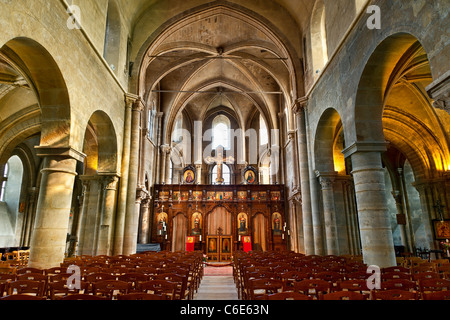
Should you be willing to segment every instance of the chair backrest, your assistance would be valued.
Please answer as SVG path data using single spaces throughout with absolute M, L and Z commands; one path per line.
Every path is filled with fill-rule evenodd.
M 61 300 L 73 301 L 76 300 L 90 300 L 97 301 L 111 300 L 110 298 L 106 297 L 92 295 L 86 294 L 75 294 L 73 295 L 68 295 L 61 298 Z
M 41 301 L 46 300 L 46 298 L 41 296 L 32 296 L 24 294 L 17 294 L 13 295 L 9 295 L 4 297 L 0 297 L 0 300 L 9 301 Z
M 380 287 L 384 290 L 407 290 L 405 291 L 412 290 L 416 290 L 417 288 L 417 284 L 416 282 L 404 279 L 393 279 L 395 280 L 390 280 L 382 282 Z
M 265 295 L 273 294 L 282 292 L 284 287 L 283 281 L 269 278 L 270 279 L 257 279 L 249 280 L 249 296 L 250 300 L 255 300 Z
M 300 293 L 294 292 L 280 292 L 282 293 L 277 293 L 265 296 L 265 300 L 283 301 L 284 300 L 299 300 L 297 301 L 304 300 L 302 301 L 311 300 L 311 297 L 308 296 Z
M 22 280 L 39 281 L 43 281 L 47 282 L 48 278 L 46 275 L 38 273 L 39 274 L 33 273 L 25 273 L 23 274 L 18 274 L 17 276 L 17 280 Z
M 385 273 L 400 272 L 409 274 L 410 273 L 410 269 L 402 266 L 391 266 L 393 267 L 388 267 L 381 269 L 382 273 Z
M 445 290 L 450 291 L 450 280 L 442 279 L 437 279 L 439 278 L 435 279 L 424 279 L 419 281 L 419 288 L 422 293 L 428 292 L 431 291 L 443 291 Z
M 330 293 L 326 294 L 321 297 L 322 300 L 353 300 L 358 301 L 367 300 L 367 296 L 353 291 L 337 291 Z
M 450 291 L 437 291 L 433 292 L 425 293 L 423 295 L 423 299 L 426 300 L 437 300 L 441 301 L 446 300 L 450 300 Z
M 330 292 L 332 288 L 332 284 L 324 280 L 316 279 L 310 279 L 308 280 L 304 280 L 293 284 L 293 288 L 294 292 L 298 292 L 306 295 L 311 296 L 318 298 L 322 295 L 325 294 L 330 293 Z
M 116 276 L 108 273 L 101 272 L 97 272 L 95 273 L 89 274 L 85 276 L 85 280 L 88 282 L 93 283 L 100 281 L 111 280 L 116 280 Z
M 36 274 L 45 274 L 45 270 L 36 268 L 26 267 L 28 268 L 22 268 L 17 270 L 17 273 L 18 275 L 21 274 L 31 273 Z
M 101 280 L 103 281 L 94 282 L 92 285 L 93 294 L 96 295 L 104 296 L 109 298 L 113 298 L 116 294 L 128 294 L 131 288 L 131 285 L 127 282 L 116 280 Z
M 144 301 L 155 300 L 166 300 L 166 297 L 165 299 L 164 295 L 151 294 L 145 293 L 129 293 L 131 294 L 122 295 L 118 296 L 118 300 L 133 301 L 141 301 L 146 300 Z
M 151 281 L 143 282 L 139 283 L 136 290 L 142 293 L 149 293 L 159 295 L 165 295 L 168 300 L 175 300 L 175 294 L 178 288 L 177 283 L 165 280 L 149 280 Z
M 358 292 L 366 291 L 370 291 L 370 290 L 367 286 L 367 281 L 365 280 L 361 280 L 358 279 L 354 280 L 345 280 L 338 283 L 338 288 L 343 291 L 343 290 L 352 291 L 360 291 Z
M 417 292 L 413 292 L 404 290 L 382 290 L 380 291 L 376 290 L 372 292 L 372 299 L 375 300 L 417 300 L 418 296 L 417 297 Z
M 396 279 L 401 279 L 410 280 L 411 278 L 411 274 L 402 272 L 386 272 L 388 273 L 383 273 L 381 276 L 382 281 L 386 281 Z
M 418 282 L 418 281 L 426 279 L 437 279 L 441 278 L 441 275 L 439 273 L 435 272 L 422 272 L 414 274 L 413 273 L 412 278 L 413 280 Z
M 33 294 L 37 296 L 41 296 L 42 297 L 44 295 L 45 283 L 41 281 L 19 280 L 12 282 L 9 283 L 8 288 L 9 294 L 13 295 L 16 291 L 16 294 Z

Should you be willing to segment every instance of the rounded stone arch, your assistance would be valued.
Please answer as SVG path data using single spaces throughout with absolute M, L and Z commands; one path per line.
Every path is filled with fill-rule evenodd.
M 70 100 L 66 83 L 59 67 L 54 59 L 48 51 L 39 43 L 32 39 L 24 37 L 18 37 L 8 41 L 0 49 L 0 56 L 18 71 L 34 92 L 38 101 L 41 113 L 41 137 L 40 146 L 45 147 L 70 148 L 71 143 L 71 117 Z
M 398 32 L 388 36 L 378 43 L 375 49 L 370 55 L 364 68 L 357 88 L 354 106 L 352 114 L 354 124 L 354 128 L 349 128 L 348 135 L 352 142 L 384 142 L 382 118 L 387 96 L 398 79 L 397 77 L 401 71 L 396 69 L 398 62 L 413 45 L 419 41 L 417 37 L 409 33 L 403 32 Z
M 93 113 L 90 118 L 87 125 L 85 140 L 85 148 L 91 146 L 86 154 L 88 163 L 93 156 L 93 163 L 97 165 L 91 169 L 95 169 L 97 173 L 110 174 L 118 172 L 118 154 L 117 135 L 110 117 L 103 111 L 98 110 Z
M 116 0 L 108 0 L 106 25 L 104 47 L 103 56 L 112 70 L 113 70 L 115 74 L 118 74 L 119 69 L 120 51 L 119 49 L 121 45 L 121 28 L 122 24 L 120 14 L 120 10 Z
M 317 125 L 314 143 L 314 158 L 315 170 L 328 173 L 335 172 L 342 172 L 342 164 L 344 160 L 344 155 L 336 152 L 336 143 L 343 130 L 341 118 L 337 110 L 333 108 L 328 108 L 323 113 Z

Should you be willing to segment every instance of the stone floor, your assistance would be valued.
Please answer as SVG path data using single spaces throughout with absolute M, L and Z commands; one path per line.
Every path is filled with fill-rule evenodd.
M 237 290 L 232 273 L 227 275 L 229 270 L 226 268 L 206 268 L 204 275 L 198 291 L 194 296 L 194 300 L 212 300 L 216 301 L 225 300 L 238 300 L 238 294 Z

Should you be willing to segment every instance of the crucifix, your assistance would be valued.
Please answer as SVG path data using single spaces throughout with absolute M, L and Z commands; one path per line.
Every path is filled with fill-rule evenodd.
M 223 174 L 223 163 L 232 163 L 234 162 L 234 158 L 230 156 L 225 158 L 224 155 L 224 150 L 223 146 L 218 146 L 216 150 L 216 157 L 212 157 L 210 156 L 205 159 L 205 161 L 209 164 L 217 163 L 217 174 L 216 183 L 220 185 L 224 183 Z
M 442 205 L 440 200 L 437 200 L 436 204 L 437 205 L 433 206 L 437 211 L 440 217 L 440 220 L 443 221 L 444 221 L 444 217 L 443 212 L 444 206 Z

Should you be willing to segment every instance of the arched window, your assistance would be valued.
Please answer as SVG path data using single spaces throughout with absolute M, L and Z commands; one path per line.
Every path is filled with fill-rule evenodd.
M 223 146 L 225 150 L 229 150 L 231 147 L 231 124 L 229 118 L 223 115 L 219 115 L 213 120 L 212 127 L 212 133 L 213 143 L 212 148 L 215 149 L 219 146 Z
M 119 60 L 121 36 L 121 23 L 119 9 L 115 1 L 111 0 L 108 3 L 108 7 L 107 14 L 105 35 L 104 52 L 103 56 L 108 63 L 111 69 L 117 74 L 119 67 Z
M 223 167 L 222 177 L 224 180 L 223 184 L 228 185 L 232 184 L 231 183 L 231 173 L 230 168 L 229 166 L 224 164 Z M 214 184 L 216 183 L 218 166 L 217 165 L 213 167 L 212 174 L 212 179 L 211 183 Z
M 7 203 L 8 208 L 10 212 L 14 213 L 18 210 L 19 204 L 22 185 L 22 181 L 24 168 L 21 159 L 17 156 L 12 156 L 8 161 L 5 168 L 1 192 L 1 196 L 0 201 Z
M 5 200 L 5 191 L 7 180 L 8 172 L 9 168 L 8 163 L 5 165 L 3 177 L 1 185 L 0 196 L 0 202 L 4 202 Z
M 327 45 L 326 22 L 326 15 L 325 4 L 323 0 L 318 0 L 314 7 L 311 19 L 311 36 L 312 58 L 313 67 L 314 73 L 316 77 L 321 73 L 323 68 L 328 61 L 328 49 Z
M 260 145 L 265 145 L 269 143 L 268 135 L 268 131 L 266 123 L 263 116 L 261 114 L 260 119 Z

